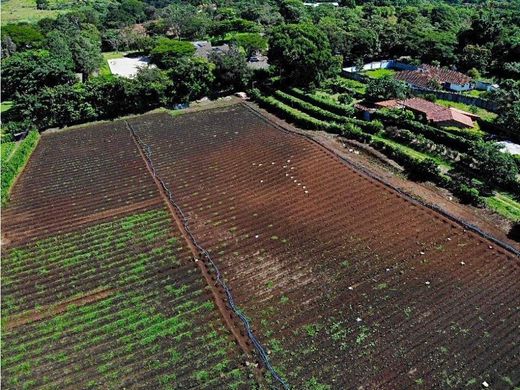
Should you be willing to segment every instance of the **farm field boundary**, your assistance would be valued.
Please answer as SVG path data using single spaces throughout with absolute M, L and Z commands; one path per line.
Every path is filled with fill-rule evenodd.
M 251 343 L 252 343 L 261 360 L 263 365 L 272 375 L 275 380 L 282 384 L 285 389 L 290 389 L 284 381 L 278 374 L 271 365 L 266 351 L 255 336 L 247 319 L 235 305 L 231 292 L 222 278 L 219 270 L 206 250 L 199 245 L 192 234 L 189 229 L 188 221 L 179 205 L 175 201 L 172 193 L 161 178 L 156 172 L 152 158 L 152 153 L 150 147 L 142 142 L 134 130 L 131 124 L 125 121 L 127 127 L 151 175 L 167 205 L 179 229 L 182 233 L 206 282 L 211 289 L 218 308 L 222 315 L 227 326 L 237 341 L 239 345 L 246 354 L 251 355 Z M 242 321 L 247 334 L 247 339 L 241 330 L 239 331 L 236 322 L 236 316 Z M 255 374 L 259 382 L 263 384 L 263 378 L 260 370 L 256 369 Z M 210 264 L 216 275 L 216 282 L 210 272 L 209 267 L 207 266 L 206 261 Z M 227 308 L 225 303 L 224 296 L 227 301 Z M 206 258 L 201 262 L 199 258 Z M 220 288 L 215 287 L 220 283 Z
M 248 108 L 260 118 L 279 129 L 292 135 L 302 137 L 314 144 L 318 145 L 350 168 L 364 175 L 369 178 L 387 186 L 409 201 L 415 204 L 439 213 L 450 220 L 459 224 L 466 229 L 491 241 L 503 249 L 520 257 L 520 251 L 507 243 L 502 241 L 474 225 L 455 216 L 443 209 L 434 205 L 424 202 L 414 198 L 404 191 L 393 185 L 364 167 L 340 156 L 331 149 L 308 135 L 293 130 L 288 126 L 282 125 L 273 121 L 267 117 L 256 107 L 250 103 L 243 103 Z

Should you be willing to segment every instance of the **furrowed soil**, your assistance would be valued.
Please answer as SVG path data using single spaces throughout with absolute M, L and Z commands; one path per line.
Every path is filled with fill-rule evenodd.
M 321 385 L 336 389 L 475 388 L 485 381 L 495 388 L 513 388 L 520 380 L 520 262 L 517 256 L 432 210 L 411 201 L 384 185 L 355 170 L 321 147 L 297 135 L 282 131 L 243 105 L 171 117 L 163 113 L 129 120 L 142 141 L 150 146 L 155 167 L 190 220 L 195 237 L 214 257 L 233 290 L 237 302 L 251 320 L 263 343 L 268 346 L 273 363 L 294 388 L 317 388 Z
M 236 342 L 215 304 L 214 295 L 193 260 L 192 253 L 167 208 L 123 121 L 44 135 L 24 172 L 13 188 L 11 202 L 3 214 L 2 281 L 2 387 L 6 389 L 33 388 L 64 389 L 111 388 L 161 388 L 250 389 L 256 386 L 251 369 L 245 365 L 247 358 Z

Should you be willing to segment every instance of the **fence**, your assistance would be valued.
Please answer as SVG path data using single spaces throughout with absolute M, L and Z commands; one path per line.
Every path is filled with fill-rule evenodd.
M 416 70 L 418 67 L 414 65 L 408 64 L 401 62 L 391 59 L 393 60 L 387 60 L 375 61 L 370 63 L 364 64 L 361 71 L 383 69 L 409 70 Z M 359 72 L 358 67 L 354 66 L 343 68 L 343 72 L 354 73 Z
M 497 111 L 498 107 L 496 102 L 487 100 L 481 98 L 465 95 L 460 93 L 428 89 L 426 88 L 412 87 L 414 93 L 422 95 L 434 95 L 436 98 L 456 102 L 462 103 L 474 106 L 488 110 L 493 112 Z

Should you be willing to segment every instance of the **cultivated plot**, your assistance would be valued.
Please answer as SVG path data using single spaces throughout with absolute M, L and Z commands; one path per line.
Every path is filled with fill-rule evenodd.
M 438 388 L 470 386 L 485 381 L 504 388 L 520 381 L 520 340 L 518 334 L 520 323 L 520 264 L 518 258 L 439 214 L 406 199 L 387 187 L 351 169 L 325 150 L 299 136 L 280 131 L 243 105 L 230 108 L 179 116 L 173 119 L 167 115 L 149 115 L 130 121 L 142 140 L 151 147 L 155 166 L 188 216 L 197 239 L 214 255 L 242 307 L 271 351 L 273 362 L 295 388 L 324 384 L 336 388 L 409 388 L 413 387 Z

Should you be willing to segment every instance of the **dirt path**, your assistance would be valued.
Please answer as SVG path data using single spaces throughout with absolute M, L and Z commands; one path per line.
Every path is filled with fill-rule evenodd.
M 512 224 L 498 215 L 486 209 L 477 208 L 469 205 L 464 205 L 456 201 L 449 191 L 440 188 L 431 183 L 419 183 L 407 179 L 402 168 L 397 164 L 369 146 L 353 141 L 347 140 L 335 135 L 321 131 L 302 130 L 260 108 L 255 104 L 247 101 L 246 105 L 280 126 L 292 132 L 308 136 L 335 154 L 347 160 L 355 167 L 365 169 L 382 181 L 398 189 L 411 197 L 424 203 L 438 208 L 451 215 L 473 225 L 515 248 L 520 250 L 520 244 L 506 237 Z

